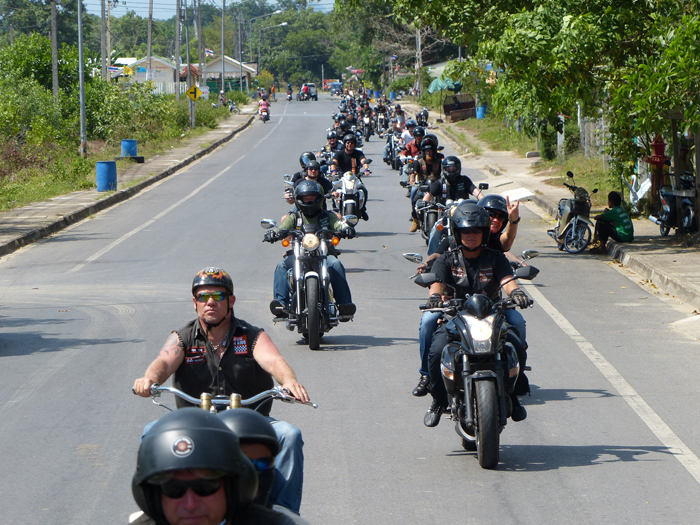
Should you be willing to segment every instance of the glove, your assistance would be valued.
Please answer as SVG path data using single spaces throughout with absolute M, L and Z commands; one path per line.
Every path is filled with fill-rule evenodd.
M 522 309 L 527 308 L 532 302 L 525 292 L 518 288 L 517 288 L 511 292 L 510 297 L 517 306 Z
M 342 231 L 347 238 L 353 238 L 356 236 L 356 232 L 354 228 L 349 226 L 345 228 Z
M 427 309 L 428 308 L 441 308 L 443 305 L 442 296 L 439 294 L 435 293 L 431 295 L 426 304 Z
M 274 230 L 270 230 L 265 232 L 264 237 L 264 241 L 269 242 L 273 242 L 278 239 L 277 238 L 277 232 L 273 231 Z
M 365 174 L 363 175 L 370 175 L 371 173 L 372 172 L 368 169 L 365 169 L 363 173 Z

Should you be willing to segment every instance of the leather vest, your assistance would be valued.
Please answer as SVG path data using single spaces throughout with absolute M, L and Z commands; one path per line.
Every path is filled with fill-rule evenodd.
M 199 397 L 201 393 L 208 392 L 213 396 L 220 395 L 229 396 L 234 393 L 240 393 L 243 399 L 247 399 L 273 387 L 274 383 L 271 375 L 264 371 L 253 357 L 253 349 L 258 336 L 263 330 L 235 317 L 223 357 L 219 358 L 201 327 L 197 318 L 176 332 L 184 346 L 185 354 L 183 361 L 174 374 L 173 385 L 177 388 L 194 397 Z M 271 402 L 267 401 L 258 411 L 267 417 L 271 408 Z M 177 397 L 176 405 L 180 408 L 192 405 Z
M 500 281 L 495 274 L 497 259 L 500 253 L 485 247 L 484 246 L 478 260 L 478 265 L 475 273 L 474 282 L 470 282 L 467 270 L 467 264 L 465 260 L 461 249 L 449 251 L 452 270 L 452 276 L 455 283 L 457 296 L 462 298 L 469 294 L 474 294 L 483 293 L 492 299 L 496 299 L 500 285 Z

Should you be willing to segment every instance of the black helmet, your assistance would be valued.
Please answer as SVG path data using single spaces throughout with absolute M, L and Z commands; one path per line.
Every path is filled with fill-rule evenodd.
M 350 142 L 354 142 L 356 145 L 357 143 L 357 137 L 353 134 L 349 134 L 351 133 L 347 134 L 343 137 L 343 143 Z
M 339 125 L 339 129 L 340 129 L 342 133 L 345 133 L 350 129 L 351 125 L 347 120 L 343 120 Z
M 312 217 L 316 216 L 322 209 L 324 202 L 324 193 L 320 184 L 311 180 L 305 180 L 297 185 L 294 195 L 297 207 L 304 215 Z M 314 195 L 317 197 L 313 202 L 307 203 L 303 201 L 303 197 Z
M 446 179 L 450 183 L 455 182 L 461 173 L 461 162 L 458 157 L 454 156 L 447 156 L 442 162 L 442 170 Z
M 395 107 L 396 110 L 400 110 L 401 109 L 401 105 L 400 104 L 396 104 Z
M 281 449 L 277 436 L 270 422 L 258 412 L 248 409 L 235 409 L 219 412 L 219 417 L 239 438 L 241 444 L 248 443 L 261 444 L 267 447 L 273 459 L 278 455 Z M 270 491 L 274 483 L 275 475 L 275 468 L 273 466 L 264 470 L 258 469 L 258 493 L 254 501 L 262 505 L 267 505 Z
M 503 197 L 499 195 L 488 195 L 479 200 L 478 204 L 486 209 L 491 214 L 498 214 L 502 215 L 502 226 L 498 233 L 500 234 L 505 228 L 508 222 L 507 220 L 508 216 L 507 200 Z
M 347 117 L 346 116 L 344 113 L 341 113 L 337 115 L 337 119 L 338 121 L 343 120 Z
M 220 286 L 226 288 L 229 294 L 233 296 L 234 290 L 232 279 L 229 274 L 225 271 L 219 268 L 213 267 L 208 267 L 197 273 L 192 284 L 192 294 L 195 296 L 196 288 L 202 286 Z
M 310 169 L 311 168 L 315 168 L 320 170 L 320 163 L 314 160 L 312 161 L 310 161 L 306 166 L 306 170 Z
M 310 161 L 316 160 L 316 158 L 313 152 L 307 151 L 303 153 L 302 153 L 299 159 L 300 164 L 302 169 L 303 169 L 307 166 Z
M 417 121 L 414 119 L 410 119 L 406 122 L 405 126 L 408 127 L 416 127 L 417 125 Z
M 338 134 L 334 131 L 329 131 L 327 135 L 327 139 L 329 140 L 334 139 L 338 139 Z
M 486 209 L 472 201 L 463 201 L 455 210 L 451 218 L 453 222 L 453 230 L 456 237 L 459 230 L 465 228 L 483 228 L 482 245 L 487 245 L 490 237 L 490 217 Z
M 423 127 L 419 126 L 417 126 L 414 131 L 414 137 L 418 136 L 423 137 L 425 137 L 425 130 Z
M 189 407 L 170 412 L 159 420 L 144 436 L 138 452 L 136 471 L 132 479 L 132 492 L 137 505 L 158 524 L 166 523 L 161 500 L 161 490 L 155 481 L 167 480 L 167 475 L 176 471 L 192 469 L 210 470 L 223 473 L 224 485 L 227 504 L 226 519 L 232 521 L 240 509 L 250 503 L 257 492 L 257 477 L 252 463 L 241 453 L 238 438 L 218 417 L 198 408 Z
M 437 150 L 437 141 L 431 137 L 427 137 L 422 140 L 420 147 L 421 151 L 430 150 L 430 149 L 435 150 Z

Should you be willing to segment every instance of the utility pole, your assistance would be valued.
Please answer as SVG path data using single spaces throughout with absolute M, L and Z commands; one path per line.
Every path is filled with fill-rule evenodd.
M 324 65 L 322 62 L 321 66 L 322 70 L 321 81 L 321 88 L 323 91 L 324 87 Z
M 78 0 L 78 36 L 79 58 L 79 77 L 80 121 L 80 138 L 81 142 L 80 149 L 80 154 L 83 159 L 86 155 L 86 146 L 87 142 L 86 133 L 86 122 L 85 99 L 84 72 L 83 36 L 82 7 L 82 2 Z
M 52 54 L 52 72 L 53 90 L 54 104 L 59 104 L 58 63 L 57 40 L 57 23 L 56 0 L 51 0 L 51 32 Z
M 152 51 L 152 30 L 153 8 L 153 0 L 149 0 L 149 13 L 148 17 L 147 40 L 147 67 L 146 80 L 149 80 L 149 75 L 151 75 L 152 67 L 151 59 Z
M 198 45 L 199 72 L 200 78 L 200 85 L 203 78 L 206 86 L 206 75 L 204 74 L 204 70 L 206 67 L 206 56 L 205 56 L 202 32 L 201 25 L 201 0 L 198 0 L 197 5 L 197 23 Z
M 178 102 L 180 99 L 180 36 L 181 12 L 181 0 L 176 0 L 176 37 L 174 54 L 175 58 L 175 97 Z
M 225 23 L 225 0 L 222 0 L 222 11 L 221 34 L 221 46 L 222 68 L 221 90 L 225 95 L 225 53 L 224 49 L 225 39 L 224 35 Z
M 105 0 L 101 0 L 101 65 L 102 75 L 104 79 L 107 79 L 108 73 L 108 68 L 106 62 L 106 21 L 105 4 Z
M 107 9 L 106 24 L 106 46 L 107 54 L 108 66 L 111 65 L 111 4 L 112 0 L 107 0 L 106 5 Z M 111 80 L 111 73 L 108 72 Z
M 238 48 L 239 70 L 239 87 L 241 94 L 243 91 L 243 72 L 242 67 L 243 53 L 243 49 L 241 43 L 242 21 L 242 17 L 239 5 L 238 16 Z
M 417 72 L 416 76 L 417 80 L 417 88 L 418 96 L 422 95 L 422 56 L 420 27 L 420 23 L 416 27 L 416 62 Z
M 187 16 L 187 0 L 184 0 L 184 21 L 186 44 L 187 75 L 187 83 L 188 89 L 192 85 L 191 76 L 190 44 L 188 31 Z M 195 129 L 195 104 L 190 98 L 189 102 L 190 116 L 190 127 Z

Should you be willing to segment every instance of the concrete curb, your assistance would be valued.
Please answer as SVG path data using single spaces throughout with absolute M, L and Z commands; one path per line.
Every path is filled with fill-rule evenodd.
M 256 117 L 252 115 L 244 125 L 234 130 L 229 134 L 210 145 L 164 171 L 145 180 L 125 190 L 118 191 L 92 204 L 67 215 L 54 222 L 15 238 L 0 247 L 0 257 L 10 254 L 20 248 L 57 232 L 96 213 L 133 197 L 144 189 L 182 169 L 196 160 L 210 153 L 217 148 L 232 139 L 235 135 L 249 127 Z

